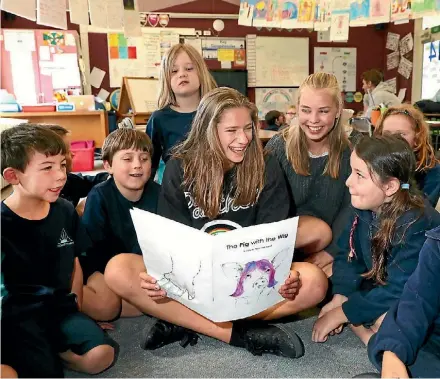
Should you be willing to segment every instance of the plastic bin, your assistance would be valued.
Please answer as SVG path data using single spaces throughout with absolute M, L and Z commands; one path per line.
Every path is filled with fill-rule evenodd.
M 71 141 L 72 163 L 72 172 L 93 171 L 94 167 L 94 154 L 95 150 L 94 141 L 91 140 L 87 141 Z

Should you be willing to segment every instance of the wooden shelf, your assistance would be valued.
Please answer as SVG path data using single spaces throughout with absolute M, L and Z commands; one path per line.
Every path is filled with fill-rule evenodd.
M 100 148 L 109 132 L 107 114 L 102 110 L 98 110 L 94 111 L 84 111 L 62 112 L 22 112 L 12 113 L 8 112 L 0 113 L 0 117 L 24 119 L 31 123 L 37 123 L 56 124 L 64 127 L 70 131 L 71 135 L 71 140 L 94 140 L 96 147 Z

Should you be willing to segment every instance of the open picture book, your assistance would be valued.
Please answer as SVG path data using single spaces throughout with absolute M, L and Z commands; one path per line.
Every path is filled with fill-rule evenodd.
M 298 225 L 298 217 L 278 222 L 237 229 L 214 236 L 149 212 L 133 208 L 130 212 L 148 274 L 155 278 L 162 289 L 166 291 L 168 297 L 177 301 L 214 322 L 221 322 L 245 318 L 259 313 L 283 300 L 278 291 L 290 273 Z

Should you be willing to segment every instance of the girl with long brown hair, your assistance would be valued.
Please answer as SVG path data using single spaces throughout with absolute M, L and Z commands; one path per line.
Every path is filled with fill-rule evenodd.
M 261 143 L 258 137 L 258 113 L 254 104 L 236 90 L 224 87 L 213 90 L 201 99 L 188 139 L 177 147 L 175 155 L 168 163 L 165 170 L 158 207 L 158 214 L 165 217 L 211 234 L 242 227 L 279 221 L 288 218 L 290 203 L 288 190 L 281 170 L 275 158 L 264 155 Z M 166 291 L 157 284 L 156 279 L 147 274 L 142 257 L 126 254 L 112 259 L 105 270 L 106 280 L 110 287 L 130 303 L 158 320 L 146 330 L 143 348 L 151 350 L 176 341 L 187 341 L 196 342 L 198 333 L 204 334 L 238 347 L 243 347 L 255 354 L 270 353 L 292 358 L 303 356 L 304 348 L 300 339 L 295 333 L 266 323 L 255 324 L 245 320 L 231 322 L 215 323 L 166 296 Z M 290 276 L 279 290 L 284 301 L 251 318 L 262 320 L 273 320 L 313 307 L 324 298 L 327 288 L 327 279 L 321 270 L 312 264 L 300 262 L 292 264 Z M 301 244 L 301 235 L 297 239 Z
M 430 141 L 430 130 L 422 112 L 411 105 L 405 104 L 389 108 L 381 115 L 374 133 L 375 135 L 390 134 L 397 134 L 403 137 L 409 144 L 413 150 L 416 156 L 416 169 L 415 178 L 420 190 L 422 190 L 432 205 L 435 207 L 440 197 L 440 162 L 436 158 L 434 149 Z
M 316 73 L 309 76 L 302 84 L 299 89 L 298 104 L 298 121 L 299 127 L 295 125 L 285 129 L 269 141 L 265 148 L 276 156 L 286 176 L 296 208 L 296 215 L 300 216 L 299 228 L 309 231 L 310 242 L 307 248 L 303 250 L 306 256 L 305 260 L 314 263 L 325 271 L 327 275 L 331 275 L 333 255 L 324 250 L 332 240 L 332 234 L 338 235 L 338 229 L 333 234 L 331 229 L 337 219 L 342 218 L 343 212 L 349 204 L 349 195 L 345 182 L 351 172 L 349 163 L 350 151 L 348 140 L 341 120 L 341 116 L 343 103 L 339 86 L 335 75 L 324 73 Z
M 185 44 L 176 44 L 165 54 L 161 62 L 159 80 L 158 110 L 152 113 L 145 130 L 153 142 L 154 153 L 152 159 L 152 177 L 154 177 L 161 158 L 165 164 L 170 157 L 172 148 L 186 138 L 201 98 L 212 89 L 216 87 L 215 82 L 199 52 L 192 46 Z
M 395 136 L 377 136 L 363 138 L 355 147 L 350 160 L 352 172 L 346 183 L 351 194 L 352 212 L 348 225 L 338 240 L 338 252 L 335 258 L 332 291 L 334 295 L 330 303 L 324 306 L 313 328 L 313 341 L 318 342 L 325 342 L 329 335 L 340 332 L 345 323 L 351 324 L 352 329 L 366 345 L 371 336 L 376 333 L 388 309 L 397 302 L 409 277 L 416 268 L 420 251 L 426 238 L 425 232 L 440 225 L 440 214 L 424 199 L 413 178 L 416 163 L 413 151 L 402 137 Z

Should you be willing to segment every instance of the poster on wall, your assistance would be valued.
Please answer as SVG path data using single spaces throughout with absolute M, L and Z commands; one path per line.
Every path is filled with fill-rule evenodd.
M 408 0 L 392 0 L 391 3 L 391 18 L 390 16 L 391 21 L 395 21 L 409 19 L 411 15 L 411 2 Z
M 356 71 L 356 48 L 328 48 L 314 47 L 314 72 L 322 72 L 333 73 L 337 79 L 340 87 L 343 92 L 350 91 L 356 91 L 356 84 L 357 80 Z
M 202 55 L 204 59 L 221 61 L 222 68 L 246 68 L 246 59 L 245 38 L 222 38 L 210 37 L 208 38 L 202 38 Z
M 390 14 L 391 0 L 370 0 L 370 19 L 368 20 L 368 24 L 386 23 L 390 21 Z
M 121 86 L 123 76 L 141 77 L 145 75 L 146 67 L 138 58 L 140 47 L 142 40 L 141 38 L 132 37 L 126 38 L 123 33 L 108 33 L 108 46 L 110 87 L 115 88 Z
M 282 112 L 286 112 L 289 107 L 297 103 L 297 94 L 298 88 L 255 88 L 255 103 L 258 109 L 259 113 L 258 112 L 259 119 L 264 119 L 265 115 L 270 111 L 275 110 Z
M 330 28 L 331 20 L 331 9 L 332 9 L 331 5 L 331 0 L 319 0 L 317 1 L 315 17 L 314 30 L 320 31 L 324 31 L 329 29 Z
M 436 12 L 436 1 L 438 0 L 412 0 L 411 2 L 411 6 L 412 18 L 421 18 L 419 17 L 434 15 Z
M 350 4 L 350 27 L 357 26 L 363 26 L 367 25 L 367 21 L 370 16 L 370 0 L 352 0 Z

